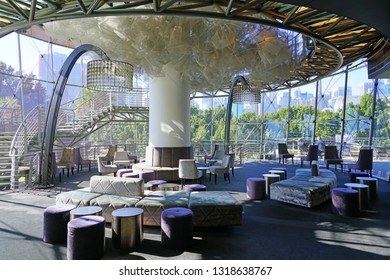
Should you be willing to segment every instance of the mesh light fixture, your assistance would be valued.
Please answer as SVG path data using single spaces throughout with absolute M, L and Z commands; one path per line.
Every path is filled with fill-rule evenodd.
M 88 62 L 87 67 L 87 88 L 98 91 L 115 92 L 125 92 L 132 89 L 133 79 L 133 66 L 125 62 L 118 61 L 104 60 L 94 60 Z
M 239 84 L 238 84 L 233 87 L 232 95 L 232 99 L 233 103 L 242 103 L 257 104 L 261 102 L 261 91 L 259 87 L 254 85 L 248 85 L 250 86 Z

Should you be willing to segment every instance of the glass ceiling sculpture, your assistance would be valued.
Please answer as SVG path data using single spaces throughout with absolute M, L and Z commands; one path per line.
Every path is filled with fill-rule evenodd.
M 256 80 L 256 84 L 281 83 L 289 77 L 292 70 L 307 56 L 302 46 L 302 38 L 300 34 L 249 23 L 201 18 L 191 18 L 164 16 L 141 16 L 139 17 L 107 17 L 73 20 L 69 24 L 62 21 L 44 24 L 44 29 L 52 37 L 64 40 L 71 38 L 82 43 L 93 44 L 104 50 L 110 58 L 129 62 L 134 65 L 139 65 L 151 77 L 162 76 L 163 65 L 169 65 L 182 74 L 184 79 L 189 81 L 192 91 L 201 91 L 214 90 L 225 87 L 235 75 L 241 73 Z
M 161 46 L 160 36 L 152 37 L 159 30 L 164 30 L 166 26 L 162 25 L 153 27 L 141 26 L 139 27 L 152 33 L 142 35 L 150 38 L 149 41 L 140 35 L 138 39 L 145 44 L 134 49 L 140 61 L 146 62 L 142 66 L 152 73 L 158 73 L 159 65 L 150 60 L 150 55 L 170 57 L 174 51 L 179 59 L 171 62 L 182 68 L 189 61 L 194 61 L 202 71 L 188 72 L 193 85 L 217 85 L 220 81 L 216 78 L 227 72 L 245 75 L 246 68 L 237 73 L 233 68 L 224 68 L 227 64 L 238 65 L 235 59 L 242 57 L 240 42 L 243 38 L 235 27 L 238 22 L 244 22 L 288 30 L 304 35 L 303 44 L 311 47 L 305 60 L 297 63 L 301 57 L 293 57 L 289 70 L 282 66 L 284 60 L 276 56 L 276 69 L 269 69 L 261 76 L 262 87 L 266 90 L 277 90 L 288 87 L 294 87 L 313 82 L 333 73 L 342 67 L 363 58 L 368 59 L 389 46 L 389 38 L 368 24 L 337 13 L 325 11 L 327 1 L 293 1 L 297 3 L 305 3 L 309 6 L 273 1 L 247 0 L 187 0 L 183 1 L 169 0 L 131 0 L 36 0 L 32 1 L 22 0 L 0 0 L 0 37 L 15 31 L 75 48 L 82 43 L 72 36 L 66 41 L 61 41 L 56 38 L 49 38 L 42 28 L 43 23 L 70 20 L 61 26 L 66 27 L 77 25 L 85 32 L 93 35 L 104 44 L 112 38 L 119 38 L 124 41 L 133 39 L 123 32 L 128 27 L 123 25 L 126 20 L 104 19 L 109 16 L 119 17 L 126 16 L 136 17 L 145 16 L 145 22 L 147 18 L 167 16 L 171 18 L 178 17 L 189 19 L 188 24 L 196 22 L 196 18 L 204 18 L 203 24 L 211 26 L 190 26 L 168 24 L 174 28 L 164 35 L 175 41 L 186 38 L 183 34 L 190 35 L 187 30 L 204 30 L 209 27 L 211 32 L 203 50 L 202 46 L 194 45 L 193 41 L 184 40 L 182 44 Z M 377 12 L 375 17 L 371 17 L 370 21 L 380 25 L 381 19 L 386 24 L 386 8 L 380 0 L 372 2 L 370 8 Z M 208 53 L 209 61 L 202 60 L 198 55 L 182 53 L 188 44 L 192 44 L 190 48 L 201 49 L 206 53 L 210 51 L 209 46 L 213 45 L 216 53 Z M 84 26 L 80 26 L 80 21 L 76 23 L 77 19 L 89 18 L 100 17 L 100 26 Z M 345 12 L 359 18 L 367 18 L 355 10 L 364 11 L 364 6 L 358 6 Z M 255 73 L 265 66 L 253 59 L 248 66 Z M 228 20 L 218 28 L 209 23 L 207 19 Z M 221 48 L 235 50 L 232 56 L 221 54 Z M 291 53 L 291 42 L 287 43 L 278 35 L 276 40 L 281 40 Z M 206 68 L 218 71 L 211 76 Z M 348 3 L 342 2 L 339 7 L 348 7 Z M 101 36 L 100 30 L 104 30 L 108 37 Z M 271 79 L 274 73 L 279 73 L 275 80 Z M 329 9 L 343 10 L 330 5 Z M 138 24 L 128 20 L 134 28 Z M 117 48 L 113 42 L 109 49 Z M 270 62 L 274 62 L 272 56 L 268 56 Z M 316 7 L 324 7 L 323 11 L 315 8 Z M 220 63 L 221 67 L 211 67 Z M 127 62 L 134 63 L 129 57 Z M 117 59 L 125 61 L 118 55 Z M 134 56 L 133 52 L 126 56 Z M 192 64 L 190 70 L 195 68 Z M 264 64 L 266 59 L 261 60 Z

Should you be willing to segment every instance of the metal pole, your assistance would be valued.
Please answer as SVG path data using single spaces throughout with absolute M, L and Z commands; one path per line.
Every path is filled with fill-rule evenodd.
M 286 135 L 285 134 L 286 141 L 286 145 L 288 142 L 290 126 L 291 110 L 291 88 L 289 88 L 288 103 L 288 114 L 287 118 Z
M 317 120 L 317 116 L 318 108 L 317 110 L 318 104 L 318 99 L 319 85 L 319 81 L 317 81 L 316 84 L 315 102 L 314 112 L 313 129 L 312 140 L 312 144 L 315 144 L 316 132 L 317 124 L 316 126 Z
M 372 97 L 372 105 L 370 119 L 370 126 L 369 137 L 368 148 L 371 148 L 372 146 L 372 139 L 374 134 L 375 120 L 376 101 L 378 85 L 378 79 L 375 79 L 374 82 L 374 87 Z
M 344 146 L 344 142 L 345 124 L 346 109 L 347 99 L 347 93 L 348 79 L 349 69 L 349 65 L 346 66 L 345 76 L 344 91 L 343 101 L 342 120 L 341 118 L 342 124 L 342 128 L 340 140 L 340 149 L 339 154 L 340 152 L 340 158 L 342 158 L 343 150 Z

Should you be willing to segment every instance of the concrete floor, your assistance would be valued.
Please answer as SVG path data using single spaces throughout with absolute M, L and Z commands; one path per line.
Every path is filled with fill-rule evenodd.
M 111 230 L 108 224 L 106 228 L 106 247 L 105 260 L 390 260 L 390 182 L 379 180 L 378 200 L 371 205 L 371 209 L 354 218 L 334 215 L 330 210 L 330 201 L 318 207 L 310 209 L 267 199 L 260 201 L 249 201 L 246 196 L 246 177 L 260 177 L 272 167 L 281 165 L 275 162 L 250 162 L 235 168 L 235 173 L 230 183 L 224 181 L 222 174 L 218 179 L 218 183 L 206 180 L 207 190 L 227 190 L 243 203 L 243 225 L 221 228 L 195 228 L 193 245 L 185 250 L 171 250 L 162 247 L 160 243 L 160 229 L 156 227 L 144 227 L 144 241 L 136 251 L 123 251 L 115 249 L 111 246 Z M 64 179 L 52 189 L 38 190 L 0 191 L 0 260 L 66 260 L 66 244 L 47 244 L 42 241 L 42 230 L 43 212 L 46 207 L 55 204 L 55 197 L 60 192 L 88 186 L 90 176 L 97 174 L 96 168 L 89 172 L 87 168 Z M 350 180 L 348 174 L 336 171 L 339 187 Z M 282 166 L 287 167 L 290 178 L 301 165 L 290 163 Z

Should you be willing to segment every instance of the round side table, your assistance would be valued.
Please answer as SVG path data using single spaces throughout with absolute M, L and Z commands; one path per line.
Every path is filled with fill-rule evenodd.
M 356 179 L 359 183 L 363 184 L 368 185 L 369 189 L 369 198 L 371 201 L 377 199 L 377 194 L 378 180 L 377 178 L 367 177 L 357 177 Z
M 280 175 L 276 174 L 264 174 L 262 175 L 266 182 L 266 194 L 269 195 L 270 193 L 270 185 L 275 182 L 280 181 Z
M 368 192 L 369 187 L 367 185 L 358 183 L 345 183 L 344 185 L 347 187 L 358 191 L 359 197 L 359 209 L 362 210 L 367 210 L 369 207 L 369 190 Z
M 114 247 L 120 249 L 130 249 L 138 247 L 142 243 L 143 239 L 143 217 L 144 209 L 132 207 L 128 207 L 124 208 L 117 209 L 112 212 L 112 242 Z
M 102 208 L 98 206 L 85 206 L 81 207 L 78 207 L 70 211 L 70 218 L 71 220 L 79 217 L 86 216 L 94 215 L 98 216 L 102 216 Z

